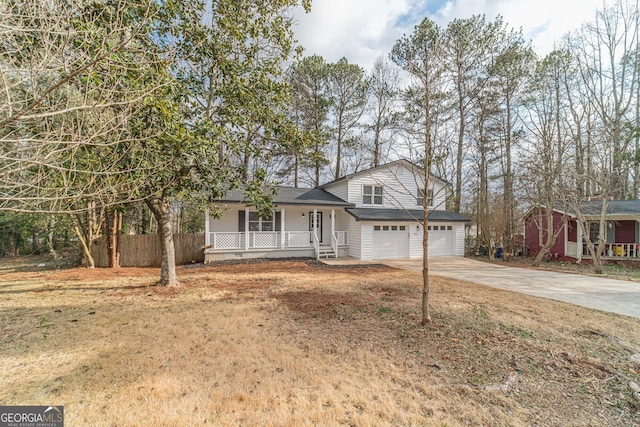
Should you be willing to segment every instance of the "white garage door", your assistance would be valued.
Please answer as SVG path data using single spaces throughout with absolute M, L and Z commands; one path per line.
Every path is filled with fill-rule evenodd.
M 429 232 L 429 256 L 443 256 L 454 255 L 454 244 L 455 240 L 453 227 L 450 225 L 431 225 Z
M 373 259 L 405 258 L 409 257 L 409 230 L 407 225 L 391 224 L 381 224 L 373 226 Z

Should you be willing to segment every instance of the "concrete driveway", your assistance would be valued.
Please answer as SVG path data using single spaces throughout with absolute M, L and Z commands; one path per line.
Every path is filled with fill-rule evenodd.
M 456 279 L 565 302 L 581 306 L 640 318 L 640 283 L 611 279 L 504 266 L 482 262 L 460 257 L 431 257 L 429 260 L 430 274 Z M 397 260 L 386 260 L 381 263 L 392 267 L 417 271 L 422 271 L 422 259 L 399 259 Z

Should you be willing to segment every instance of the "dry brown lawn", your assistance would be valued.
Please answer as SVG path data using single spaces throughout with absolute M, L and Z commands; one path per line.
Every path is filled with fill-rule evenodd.
M 631 356 L 640 350 L 640 320 L 443 278 L 432 277 L 432 325 L 420 326 L 420 274 L 377 266 L 355 267 L 329 267 L 306 261 L 276 261 L 180 269 L 181 289 L 155 288 L 159 270 L 142 268 L 44 271 L 33 268 L 34 259 L 0 260 L 0 405 L 65 405 L 67 426 L 194 426 L 198 425 L 285 426 L 607 426 L 640 426 L 640 394 L 634 394 L 640 366 Z

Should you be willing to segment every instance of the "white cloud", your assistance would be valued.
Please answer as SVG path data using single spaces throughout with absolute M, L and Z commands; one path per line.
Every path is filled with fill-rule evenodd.
M 458 0 L 449 4 L 444 13 L 439 16 L 438 22 L 444 26 L 454 18 L 465 18 L 475 14 L 485 14 L 489 19 L 493 19 L 498 15 L 502 15 L 505 23 L 516 29 L 522 28 L 525 38 L 532 40 L 534 48 L 541 56 L 553 50 L 554 42 L 559 41 L 563 35 L 580 27 L 584 22 L 593 18 L 595 9 L 602 4 L 602 0 L 486 0 L 482 1 L 472 0 Z
M 304 14 L 300 9 L 296 13 L 298 24 L 295 30 L 296 36 L 305 48 L 305 55 L 317 54 L 321 55 L 330 62 L 335 62 L 344 56 L 351 62 L 367 67 L 371 66 L 378 56 L 387 54 L 395 40 L 403 34 L 393 26 L 399 17 L 408 12 L 410 5 L 408 0 L 314 0 L 312 4 L 312 10 L 310 14 Z
M 295 28 L 296 37 L 305 48 L 305 55 L 319 54 L 332 63 L 344 56 L 352 63 L 357 63 L 369 69 L 378 56 L 387 56 L 396 40 L 408 33 L 427 15 L 444 28 L 453 18 L 467 18 L 475 14 L 484 14 L 492 21 L 499 13 L 510 27 L 523 29 L 526 38 L 532 39 L 535 50 L 542 56 L 552 50 L 554 42 L 570 31 L 576 29 L 586 20 L 592 19 L 595 8 L 602 5 L 602 0 L 393 0 L 313 0 L 311 14 L 306 14 L 300 9 L 295 12 L 298 24 Z

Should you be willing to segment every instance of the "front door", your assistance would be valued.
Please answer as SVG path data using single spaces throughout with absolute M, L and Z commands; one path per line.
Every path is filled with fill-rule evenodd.
M 309 211 L 309 231 L 313 231 L 314 229 L 314 221 L 315 221 L 315 225 L 318 231 L 318 238 L 321 243 L 322 241 L 322 212 L 318 211 L 316 214 L 316 216 L 314 220 L 314 214 L 312 210 L 310 213 Z M 311 237 L 311 243 L 313 243 L 313 237 Z

